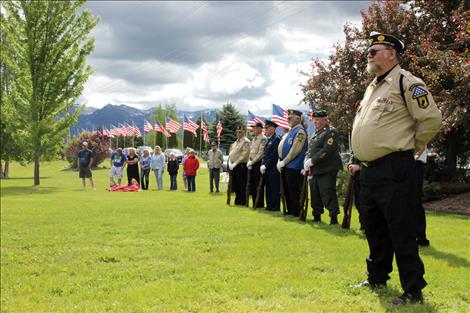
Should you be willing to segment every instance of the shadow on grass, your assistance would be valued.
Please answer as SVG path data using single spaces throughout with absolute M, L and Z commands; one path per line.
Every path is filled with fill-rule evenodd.
M 4 182 L 8 181 L 23 180 L 29 180 L 33 181 L 34 179 L 34 177 L 11 177 L 9 178 L 0 180 L 2 181 L 6 181 Z M 40 177 L 41 180 L 46 179 L 50 179 L 50 177 Z
M 437 259 L 444 260 L 452 267 L 464 267 L 469 268 L 470 266 L 470 262 L 466 259 L 459 256 L 457 256 L 453 254 L 440 251 L 431 246 L 423 248 L 419 249 L 420 254 L 429 256 L 433 257 Z
M 12 196 L 24 195 L 33 194 L 50 194 L 59 190 L 59 188 L 55 187 L 45 187 L 23 186 L 12 186 L 10 187 L 2 187 L 1 192 L 1 197 Z
M 394 288 L 386 287 L 384 288 L 380 288 L 372 291 L 379 297 L 380 305 L 384 308 L 385 312 L 437 312 L 435 305 L 430 304 L 426 302 L 426 296 L 423 304 L 407 304 L 403 305 L 395 306 L 391 304 L 392 300 L 401 295 L 402 292 Z

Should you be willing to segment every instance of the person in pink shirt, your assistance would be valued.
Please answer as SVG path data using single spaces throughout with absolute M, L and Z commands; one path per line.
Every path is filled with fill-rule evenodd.
M 195 179 L 200 164 L 195 154 L 196 154 L 194 150 L 191 150 L 187 159 L 184 164 L 184 171 L 185 171 L 188 182 L 188 192 L 195 192 L 196 188 Z

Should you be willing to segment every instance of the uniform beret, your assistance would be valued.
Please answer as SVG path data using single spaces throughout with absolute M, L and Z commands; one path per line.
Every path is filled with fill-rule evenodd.
M 265 120 L 265 126 L 264 126 L 265 128 L 269 126 L 276 127 L 274 128 L 278 127 L 278 124 L 274 122 L 271 120 Z
M 289 109 L 288 112 L 289 115 L 296 115 L 300 117 L 302 116 L 302 112 L 294 109 Z
M 317 118 L 326 117 L 328 116 L 327 112 L 324 110 L 316 110 L 318 111 L 314 111 L 312 115 Z
M 382 33 L 376 32 L 371 32 L 370 36 L 369 37 L 369 46 L 372 46 L 376 44 L 381 44 L 389 46 L 393 48 L 399 53 L 403 52 L 404 48 L 405 48 L 404 43 L 394 36 L 389 34 Z

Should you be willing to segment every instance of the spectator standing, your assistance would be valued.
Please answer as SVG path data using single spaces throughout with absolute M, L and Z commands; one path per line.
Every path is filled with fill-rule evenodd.
M 141 189 L 144 190 L 148 190 L 149 182 L 150 162 L 151 159 L 149 155 L 149 151 L 148 150 L 144 150 L 143 152 L 143 156 L 141 157 L 140 158 L 141 180 Z
M 131 184 L 133 178 L 139 181 L 140 177 L 139 176 L 139 167 L 138 162 L 139 164 L 139 158 L 136 154 L 136 150 L 133 148 L 129 148 L 129 153 L 127 157 L 127 169 L 128 185 L 132 185 Z
M 196 188 L 195 178 L 196 178 L 198 167 L 199 169 L 199 161 L 195 155 L 195 151 L 191 150 L 187 159 L 184 165 L 184 168 L 188 182 L 188 192 L 195 192 Z
M 207 163 L 209 171 L 210 185 L 210 192 L 212 193 L 214 190 L 214 184 L 217 194 L 219 191 L 219 187 L 220 173 L 221 167 L 223 163 L 223 155 L 221 151 L 217 147 L 216 141 L 211 143 L 211 148 L 208 153 L 208 159 Z
M 116 186 L 116 183 L 114 179 L 116 176 L 118 180 L 118 186 L 122 185 L 121 184 L 123 173 L 123 169 L 127 161 L 126 160 L 126 155 L 123 153 L 122 148 L 118 147 L 111 155 L 111 157 L 110 164 L 111 162 L 110 179 L 110 186 Z
M 174 153 L 172 152 L 169 157 L 167 165 L 168 174 L 170 175 L 170 190 L 177 190 L 177 176 L 179 167 L 179 163 Z
M 184 157 L 183 155 L 182 161 L 181 163 L 183 167 L 182 178 L 183 178 L 184 190 L 187 191 L 188 189 L 188 184 L 186 174 L 184 168 L 184 166 L 185 162 L 189 156 L 189 154 L 191 150 L 191 148 L 187 147 L 184 152 Z
M 163 176 L 165 165 L 165 157 L 161 150 L 160 146 L 156 145 L 154 149 L 154 153 L 151 158 L 150 165 L 150 166 L 153 171 L 155 175 L 158 190 L 162 190 L 163 188 Z
M 84 190 L 86 190 L 86 183 L 85 178 L 89 178 L 92 189 L 95 190 L 91 169 L 93 162 L 93 152 L 89 149 L 88 148 L 88 144 L 85 140 L 82 144 L 82 149 L 78 152 L 77 157 L 77 166 L 79 170 L 79 176 L 82 180 L 83 191 Z

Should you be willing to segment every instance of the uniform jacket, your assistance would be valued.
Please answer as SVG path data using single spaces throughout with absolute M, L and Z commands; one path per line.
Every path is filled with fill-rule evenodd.
M 184 169 L 186 176 L 196 176 L 198 168 L 199 168 L 199 163 L 198 159 L 194 156 L 189 156 L 185 162 L 184 165 Z
M 253 138 L 251 142 L 249 160 L 251 160 L 253 164 L 258 162 L 262 160 L 266 143 L 267 142 L 267 138 L 262 133 L 257 136 Z
M 339 151 L 337 131 L 331 127 L 327 126 L 322 129 L 317 130 L 315 134 L 311 137 L 309 145 L 308 157 L 312 159 L 313 166 L 311 168 L 311 172 L 313 175 L 326 173 L 332 171 L 337 171 L 342 168 L 342 162 Z
M 245 163 L 248 161 L 250 152 L 250 141 L 248 138 L 244 137 L 240 139 L 238 139 L 231 145 L 229 154 L 229 158 L 232 163 L 238 163 L 236 164 Z
M 179 163 L 177 159 L 172 160 L 170 159 L 169 158 L 167 165 L 168 174 L 171 175 L 177 175 L 179 167 Z
M 221 167 L 223 163 L 223 156 L 222 152 L 218 149 L 214 152 L 211 148 L 208 152 L 208 159 L 207 164 L 209 169 L 216 168 L 221 168 Z
M 279 158 L 283 160 L 287 169 L 288 168 L 299 170 L 303 169 L 303 163 L 306 151 L 307 151 L 307 140 L 306 132 L 304 128 L 301 124 L 299 124 L 290 129 L 288 133 L 284 135 L 278 147 L 278 152 Z
M 275 134 L 273 134 L 269 139 L 268 137 L 267 142 L 264 151 L 264 153 L 262 161 L 262 165 L 265 165 L 268 170 L 271 169 L 276 168 L 276 166 L 278 159 L 278 148 L 280 141 L 280 137 L 279 137 Z
M 362 161 L 372 161 L 396 151 L 419 150 L 438 132 L 442 121 L 442 116 L 424 82 L 410 73 L 401 69 L 397 64 L 381 82 L 377 83 L 377 78 L 369 85 L 360 104 L 354 120 L 352 134 L 352 146 L 355 156 Z M 403 76 L 402 80 L 405 102 L 400 89 L 400 76 Z

